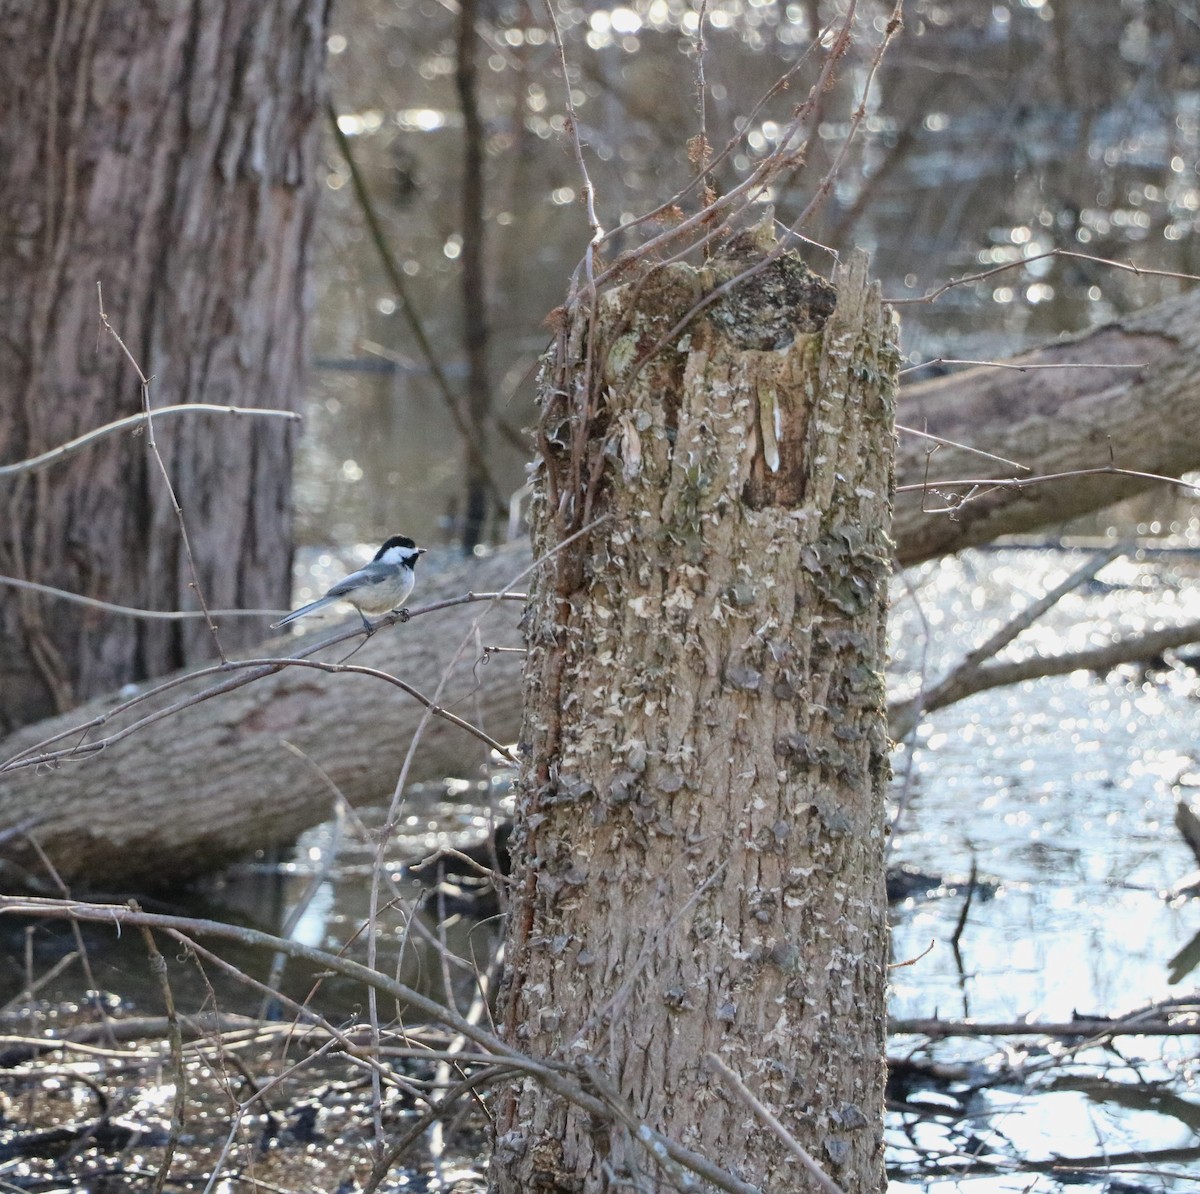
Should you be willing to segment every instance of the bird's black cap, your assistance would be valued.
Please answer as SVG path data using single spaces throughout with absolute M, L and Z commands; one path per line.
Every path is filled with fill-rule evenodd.
M 373 559 L 378 560 L 386 552 L 394 548 L 404 548 L 415 551 L 418 555 L 424 553 L 426 549 L 418 548 L 411 538 L 403 536 L 390 536 L 383 544 Z

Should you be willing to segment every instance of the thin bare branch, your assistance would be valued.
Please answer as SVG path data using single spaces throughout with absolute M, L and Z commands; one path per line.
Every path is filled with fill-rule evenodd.
M 237 942 L 250 949 L 279 950 L 374 989 L 436 1022 L 444 1024 L 496 1057 L 497 1063 L 511 1065 L 546 1086 L 551 1092 L 606 1120 L 614 1113 L 607 1101 L 588 1092 L 570 1064 L 528 1057 L 452 1009 L 401 982 L 350 959 L 291 940 L 280 938 L 256 929 L 209 920 L 135 911 L 126 905 L 94 904 L 36 897 L 0 896 L 0 913 L 35 918 L 76 919 L 120 928 L 140 926 L 191 936 L 213 937 Z M 759 1194 L 756 1188 L 738 1179 L 704 1157 L 643 1125 L 638 1137 L 653 1153 L 663 1154 L 732 1194 Z
M 0 478 L 18 474 L 36 472 L 61 462 L 102 440 L 126 431 L 137 432 L 146 427 L 151 417 L 156 419 L 166 416 L 203 413 L 253 417 L 280 418 L 295 422 L 301 421 L 301 416 L 294 412 L 274 409 L 230 406 L 197 403 L 172 405 L 153 409 L 152 416 L 145 411 L 113 421 L 28 459 L 0 466 Z
M 1036 654 L 1027 659 L 983 666 L 959 678 L 955 685 L 944 690 L 926 694 L 921 711 L 928 713 L 984 691 L 1016 684 L 1029 680 L 1087 670 L 1103 674 L 1121 665 L 1152 659 L 1163 652 L 1200 642 L 1200 620 L 1124 638 L 1098 647 L 1057 655 Z M 903 706 L 892 714 L 904 725 L 907 711 Z
M 110 322 L 104 308 L 101 283 L 97 281 L 98 315 L 102 326 L 114 339 L 137 374 L 140 381 L 141 395 L 148 447 L 157 464 L 179 527 L 180 539 L 188 565 L 192 588 L 200 605 L 217 654 L 224 662 L 226 658 L 220 639 L 217 627 L 208 608 L 196 565 L 182 509 L 165 463 L 158 448 L 154 431 L 153 411 L 150 405 L 149 394 L 150 379 L 144 373 L 141 366 Z
M 126 606 L 86 596 L 51 586 L 14 577 L 0 575 L 0 585 L 33 591 L 55 598 L 127 617 L 151 620 L 175 621 L 205 618 L 205 611 L 155 611 Z M 276 616 L 289 611 L 284 610 L 246 609 L 214 609 L 207 612 L 212 618 L 225 617 L 253 617 Z
M 896 487 L 896 493 L 931 491 L 943 488 L 961 488 L 986 490 L 1000 488 L 1022 488 L 1037 484 L 1086 476 L 1101 475 L 1124 476 L 1173 485 L 1195 492 L 1200 492 L 1200 486 L 1174 477 L 1111 466 L 1072 470 L 1023 478 L 974 478 L 934 479 Z M 960 509 L 970 499 L 965 496 L 949 509 L 954 510 Z M 945 511 L 932 511 L 938 513 L 951 511 Z
M 1032 471 L 1029 466 L 960 442 L 919 430 L 897 423 L 895 428 L 899 433 L 912 435 L 932 442 L 940 446 L 954 447 L 1009 466 L 1026 471 Z
M 161 1194 L 170 1172 L 170 1168 L 184 1127 L 187 1098 L 187 1081 L 184 1065 L 182 1035 L 166 963 L 149 927 L 139 926 L 150 960 L 151 969 L 159 984 L 166 1013 L 167 1033 L 174 1084 L 170 1127 L 162 1158 L 152 1187 L 154 1194 Z M 130 907 L 135 911 L 140 911 L 138 904 L 131 900 Z
M 597 287 L 628 269 L 632 261 L 682 243 L 696 230 L 703 230 L 704 236 L 698 243 L 689 243 L 677 256 L 687 253 L 721 233 L 730 220 L 760 198 L 765 188 L 783 171 L 805 160 L 808 142 L 816 131 L 810 128 L 808 140 L 798 145 L 793 143 L 813 120 L 819 101 L 833 82 L 837 65 L 851 43 L 851 32 L 856 18 L 857 0 L 851 0 L 835 32 L 824 65 L 805 102 L 798 107 L 790 123 L 784 130 L 773 152 L 765 157 L 741 182 L 675 226 L 647 241 L 635 251 L 620 258 L 596 279 Z M 666 335 L 660 343 L 669 343 L 679 328 Z
M 899 371 L 899 376 L 940 364 L 999 368 L 1023 373 L 1032 371 L 1074 369 L 1094 369 L 1141 370 L 1148 367 L 1148 363 L 1068 362 L 1037 364 L 1023 364 L 993 360 L 981 360 L 938 357 L 906 368 Z
M 779 1120 L 749 1089 L 738 1075 L 716 1053 L 710 1052 L 705 1055 L 705 1060 L 718 1073 L 740 1098 L 776 1136 L 800 1163 L 802 1167 L 821 1189 L 830 1194 L 844 1194 L 843 1189 L 827 1175 L 807 1150 L 790 1134 Z
M 1009 270 L 1022 268 L 1037 261 L 1057 257 L 1085 260 L 1141 276 L 1154 276 L 1189 281 L 1200 281 L 1200 276 L 1172 271 L 1151 269 L 1071 250 L 1053 249 L 1002 264 L 987 270 L 955 278 L 917 298 L 886 298 L 886 302 L 894 306 L 931 302 L 955 287 L 987 279 Z
M 928 946 L 918 954 L 895 963 L 889 963 L 888 969 L 890 970 L 910 967 L 915 965 L 931 953 L 936 945 L 936 941 L 931 939 Z
M 558 55 L 563 81 L 567 131 L 570 135 L 577 166 L 582 178 L 581 194 L 584 199 L 590 234 L 585 255 L 585 267 L 589 288 L 595 287 L 595 252 L 605 234 L 597 215 L 595 207 L 595 192 L 587 167 L 579 132 L 578 118 L 572 95 L 570 75 L 565 50 L 552 0 L 546 0 L 545 8 Z
M 723 233 L 731 218 L 757 200 L 772 180 L 792 163 L 805 161 L 809 142 L 795 149 L 787 148 L 816 108 L 816 102 L 832 82 L 834 65 L 848 49 L 855 13 L 855 4 L 852 0 L 819 80 L 814 87 L 808 104 L 802 107 L 775 149 L 745 181 L 708 205 L 700 214 L 710 226 L 699 241 L 687 245 L 664 264 L 679 259 Z M 900 27 L 901 4 L 897 2 L 885 31 L 885 35 L 873 57 L 858 105 L 835 161 L 822 179 L 810 201 L 788 231 L 794 235 L 818 208 L 830 190 L 855 134 L 864 118 L 867 95 L 890 42 Z M 786 241 L 781 241 L 752 266 L 704 294 L 674 325 L 643 353 L 624 381 L 630 385 L 646 364 L 680 335 L 696 316 L 734 289 L 768 268 L 788 247 Z M 675 239 L 700 218 L 694 217 L 663 236 Z M 639 257 L 664 237 L 659 237 L 638 249 Z
M 842 139 L 836 156 L 805 207 L 791 226 L 800 230 L 825 202 L 840 172 L 850 148 L 866 115 L 866 106 L 874 80 L 889 46 L 902 27 L 902 10 L 903 0 L 895 0 L 893 11 L 884 28 L 884 34 L 873 56 L 862 87 L 858 104 L 850 119 L 848 131 Z
M 1109 563 L 1128 549 L 1119 543 L 1095 555 L 1056 586 L 1028 605 L 978 647 L 969 652 L 949 674 L 936 684 L 890 710 L 889 721 L 890 730 L 895 737 L 902 738 L 918 723 L 923 713 L 952 704 L 976 690 L 972 687 L 986 660 L 993 658 L 1067 595 L 1091 580 Z
M 54 734 L 0 763 L 0 772 L 83 757 L 100 751 L 145 727 L 189 707 L 276 673 L 293 662 L 305 659 L 323 650 L 360 637 L 364 631 L 358 625 L 341 630 L 316 642 L 287 658 L 259 662 L 247 668 L 244 661 L 233 661 L 176 675 L 123 701 L 90 720 Z M 105 739 L 80 744 L 68 750 L 46 753 L 46 748 L 57 742 L 72 738 L 82 738 L 139 705 L 186 684 L 217 676 L 230 677 L 221 683 L 144 717 Z M 409 619 L 455 605 L 481 601 L 524 600 L 524 594 L 509 594 L 501 592 L 464 595 L 408 611 Z M 376 625 L 376 634 L 382 625 L 389 626 L 404 619 L 398 614 L 388 616 Z
M 1166 1017 L 1151 1019 L 1114 1019 L 1080 1017 L 1076 1020 L 1063 1022 L 1011 1021 L 981 1021 L 926 1019 L 895 1019 L 889 1022 L 889 1032 L 898 1035 L 922 1035 L 935 1039 L 950 1037 L 1013 1036 L 1034 1036 L 1069 1038 L 1084 1037 L 1100 1039 L 1117 1036 L 1141 1035 L 1148 1036 L 1181 1036 L 1200 1035 L 1200 1012 L 1181 1013 L 1180 1018 Z

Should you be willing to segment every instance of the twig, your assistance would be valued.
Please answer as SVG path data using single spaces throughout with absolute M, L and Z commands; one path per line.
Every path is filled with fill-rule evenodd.
M 931 441 L 940 446 L 948 446 L 972 453 L 1027 472 L 1033 471 L 1029 466 L 960 442 L 919 430 L 897 423 L 896 428 L 897 432 L 914 436 Z
M 960 940 L 965 929 L 977 884 L 977 864 L 976 859 L 972 857 L 971 865 L 965 898 L 955 925 L 951 940 L 952 947 L 961 970 Z
M 794 147 L 793 142 L 813 116 L 818 102 L 833 81 L 837 64 L 850 44 L 851 32 L 856 16 L 857 0 L 850 0 L 847 10 L 832 36 L 824 65 L 805 102 L 798 107 L 790 123 L 784 130 L 774 151 L 760 162 L 750 174 L 735 186 L 674 227 L 643 243 L 633 255 L 624 255 L 596 279 L 597 287 L 628 268 L 635 261 L 681 241 L 697 229 L 707 229 L 704 241 L 720 234 L 727 222 L 756 200 L 766 186 L 790 165 L 804 161 L 807 143 Z M 648 355 L 652 355 L 662 343 L 668 343 L 679 330 L 674 328 Z M 784 87 L 794 71 L 790 72 L 772 88 Z M 689 244 L 687 252 L 697 247 Z
M 1117 369 L 1140 370 L 1148 367 L 1148 363 L 1072 362 L 1016 364 L 1007 361 L 960 359 L 939 357 L 900 370 L 898 376 L 932 366 L 943 364 L 998 368 L 1021 372 L 1070 369 Z
M 0 764 L 0 772 L 82 757 L 101 751 L 146 726 L 189 707 L 274 674 L 291 664 L 363 634 L 361 628 L 354 626 L 312 644 L 288 658 L 256 661 L 248 668 L 245 661 L 232 661 L 176 675 L 112 707 L 89 721 L 59 732 L 34 744 Z M 157 710 L 108 737 L 94 742 L 81 742 L 69 749 L 47 753 L 46 748 L 62 740 L 91 733 L 138 705 L 193 681 L 236 673 L 223 682 L 163 709 Z M 469 593 L 460 597 L 448 599 L 409 611 L 409 618 L 456 605 L 480 601 L 493 601 L 525 598 L 523 594 L 491 593 Z M 382 621 L 387 626 L 403 619 L 397 613 Z
M 125 431 L 137 431 L 149 425 L 151 416 L 147 411 L 142 412 L 113 421 L 33 457 L 6 465 L 0 465 L 0 479 L 17 474 L 38 472 L 64 460 L 103 439 Z M 196 403 L 166 406 L 154 409 L 152 415 L 154 419 L 179 414 L 212 413 L 256 417 L 279 418 L 299 422 L 302 417 L 295 412 L 265 408 L 253 408 Z
M 320 866 L 309 875 L 303 891 L 289 910 L 281 929 L 282 935 L 290 937 L 320 891 L 327 882 L 341 846 L 349 802 L 325 769 L 293 743 L 283 740 L 281 746 L 305 762 L 327 786 L 333 796 L 332 829 L 320 852 Z M 278 998 L 275 993 L 281 984 L 287 955 L 275 954 L 265 984 L 273 994 L 264 996 L 259 1012 L 260 1019 L 269 1019 L 270 1003 Z
M 552 0 L 545 0 L 545 8 L 557 51 L 563 80 L 567 130 L 570 134 L 577 166 L 582 178 L 582 195 L 584 199 L 590 233 L 585 258 L 589 288 L 595 288 L 595 251 L 605 235 L 595 210 L 595 191 L 588 171 L 578 130 L 578 116 L 573 102 L 570 75 L 563 42 Z
M 1200 1183 L 1200 1173 L 1191 1174 L 1174 1171 L 1168 1172 L 1158 1168 L 1142 1167 L 1113 1160 L 1111 1154 L 1106 1154 L 1100 1167 L 1109 1178 L 1113 1177 L 1114 1166 L 1119 1164 L 1121 1175 L 1130 1174 L 1152 1176 L 1161 1180 L 1169 1178 L 1172 1183 L 1184 1180 Z M 1052 1173 L 1061 1170 L 1068 1173 L 1079 1168 L 1094 1169 L 1098 1167 L 1075 1162 L 1059 1161 Z M 1191 1159 L 1200 1154 L 1200 1150 L 1190 1150 L 1193 1156 L 1178 1159 Z
M 383 831 L 379 834 L 369 896 L 367 951 L 369 968 L 375 968 L 380 881 L 387 872 L 386 853 L 392 831 L 398 819 L 400 804 L 415 753 L 435 706 L 432 702 L 439 699 L 455 664 L 473 641 L 482 618 L 483 613 L 474 620 L 442 674 L 433 697 L 412 736 L 394 787 Z M 533 562 L 506 585 L 502 593 L 513 588 L 542 564 L 553 557 L 575 538 L 588 532 L 593 528 L 589 525 L 559 544 L 545 556 Z M 368 987 L 368 1013 L 372 1044 L 377 1049 L 379 1042 L 379 1027 L 376 990 Z M 383 1137 L 382 1110 L 378 1075 L 372 1075 L 376 1132 L 381 1154 Z M 442 960 L 447 1005 L 452 1004 L 451 986 L 445 965 L 447 953 L 445 947 L 438 949 L 438 957 Z M 505 757 L 516 763 L 516 758 L 505 748 L 483 735 L 486 740 Z
M 453 656 L 443 670 L 432 699 L 411 738 L 398 776 L 395 783 L 384 826 L 378 837 L 369 894 L 367 949 L 368 966 L 375 968 L 378 939 L 377 931 L 381 880 L 387 874 L 386 853 L 396 823 L 410 768 L 434 707 L 432 702 L 439 699 L 454 667 L 477 633 L 484 612 L 473 623 L 461 640 Z M 373 1107 L 379 1155 L 383 1154 L 382 1102 L 378 1076 L 373 1074 Z M 373 1048 L 378 1048 L 380 1036 L 376 990 L 368 988 L 368 1018 Z M 440 941 L 437 955 L 442 962 L 446 1003 L 453 1006 L 452 989 L 446 964 L 447 950 Z M 480 735 L 504 756 L 515 764 L 517 760 L 509 751 L 479 731 Z M 516 586 L 526 575 L 538 566 L 539 561 L 534 561 L 529 567 L 510 582 L 501 593 Z M 409 917 L 410 927 L 415 918 Z
M 178 621 L 206 617 L 205 611 L 155 611 L 126 606 L 71 592 L 52 586 L 8 576 L 0 575 L 0 585 L 35 591 L 54 598 L 128 617 L 150 620 Z M 215 609 L 207 611 L 210 617 L 253 617 L 276 616 L 287 611 L 256 609 Z
M 329 673 L 345 673 L 367 675 L 394 685 L 424 705 L 430 712 L 473 734 L 487 745 L 511 760 L 512 756 L 504 746 L 456 715 L 435 704 L 407 682 L 381 670 L 343 663 L 331 663 L 298 657 L 280 659 L 255 659 L 226 662 L 179 677 L 145 694 L 141 694 L 108 713 L 99 716 L 87 724 L 64 731 L 30 749 L 36 750 L 52 741 L 79 734 L 85 734 L 105 723 L 113 716 L 150 696 L 191 680 L 218 675 L 230 676 L 226 680 L 146 715 L 122 729 L 96 741 L 81 741 L 69 747 L 33 755 L 26 751 L 0 764 L 0 772 L 84 758 L 102 751 L 150 725 L 199 704 L 290 667 L 305 667 Z M 343 637 L 352 637 L 362 631 L 353 631 Z
M 328 673 L 342 673 L 364 675 L 390 683 L 426 707 L 430 715 L 440 717 L 477 738 L 492 750 L 513 763 L 518 761 L 506 747 L 478 728 L 436 703 L 434 698 L 427 697 L 412 685 L 396 676 L 378 669 L 345 663 L 331 663 L 309 659 L 251 659 L 223 665 L 227 668 L 270 668 L 277 664 L 318 670 Z M 198 698 L 203 698 L 207 694 L 198 694 Z
M 768 103 L 786 90 L 824 40 L 825 35 L 832 36 L 834 25 L 832 20 L 825 28 L 821 37 L 814 38 L 804 52 L 761 96 L 746 116 L 742 131 L 729 138 L 720 153 L 708 162 L 708 169 L 710 173 L 729 158 L 744 141 L 746 133 L 756 125 L 759 116 Z M 698 172 L 675 193 L 656 207 L 616 227 L 604 237 L 606 241 L 622 236 L 647 223 L 664 217 L 676 211 L 678 205 L 691 191 L 705 182 L 705 174 Z M 643 251 L 639 249 L 631 255 L 622 255 L 601 280 L 607 280 L 607 273 L 615 274 Z M 670 242 L 671 232 L 662 239 L 663 245 Z M 676 227 L 675 232 L 683 231 Z
M 707 102 L 708 96 L 705 72 L 707 49 L 705 27 L 708 16 L 708 0 L 700 0 L 697 12 L 697 22 L 694 51 L 696 62 L 696 80 L 695 84 L 698 130 L 697 138 L 689 145 L 689 158 L 703 182 L 701 193 L 704 203 L 710 203 L 717 196 L 710 165 L 711 152 L 707 126 Z
M 1026 681 L 1083 670 L 1104 673 L 1120 665 L 1152 658 L 1165 651 L 1200 641 L 1200 620 L 1179 626 L 1171 627 L 1124 639 L 1102 646 L 1059 655 L 1036 655 L 1024 660 L 982 666 L 960 680 L 952 690 L 930 696 L 924 701 L 923 712 L 930 712 L 981 692 Z M 908 710 L 903 704 L 891 714 L 898 726 L 905 726 Z
M 990 490 L 999 489 L 1020 489 L 1028 486 L 1061 480 L 1100 475 L 1123 476 L 1173 485 L 1195 492 L 1200 492 L 1200 486 L 1174 477 L 1107 465 L 1022 478 L 973 478 L 933 479 L 896 487 L 896 493 L 935 491 L 941 488 L 961 488 Z M 981 493 L 972 498 L 965 496 L 946 510 L 933 512 L 955 512 L 969 501 L 979 497 Z
M 408 1084 L 399 1082 L 394 1076 L 394 1068 L 383 1064 L 374 1058 L 375 1050 L 367 1051 L 361 1043 L 308 1006 L 270 988 L 244 971 L 203 946 L 186 934 L 177 930 L 168 930 L 167 934 L 189 952 L 217 967 L 236 981 L 265 998 L 272 997 L 304 1021 L 306 1034 L 323 1033 L 326 1037 L 323 1048 L 336 1044 L 348 1058 L 360 1065 L 379 1069 L 384 1081 L 406 1088 Z M 296 1030 L 296 1024 L 280 1024 L 272 1026 L 275 1032 L 292 1036 Z M 422 1051 L 408 1050 L 414 1056 L 425 1056 Z M 488 1054 L 484 1061 L 491 1063 L 494 1059 Z M 265 1030 L 263 1025 L 258 1040 Z
M 80 958 L 79 951 L 73 951 L 64 955 L 38 979 L 32 981 L 32 976 L 28 974 L 26 983 L 15 997 L 0 1006 L 0 1017 L 6 1017 L 23 1003 L 30 1001 L 37 992 L 54 981 L 61 974 Z M 0 1046 L 6 1046 L 16 1038 L 5 1036 L 0 1038 Z M 108 1027 L 106 1022 L 102 1022 L 98 1027 L 103 1032 Z M 48 1044 L 43 1038 L 34 1038 L 43 1045 Z M 57 1047 L 58 1042 L 54 1042 L 52 1046 Z
M 889 734 L 905 746 L 905 760 L 901 779 L 893 797 L 893 809 L 889 823 L 889 832 L 885 840 L 884 857 L 885 864 L 889 861 L 899 838 L 899 831 L 915 789 L 916 768 L 915 733 L 919 717 L 913 719 L 908 733 L 893 732 L 889 724 Z M 914 708 L 923 709 L 928 675 L 928 658 L 933 636 L 933 631 L 918 592 L 908 571 L 897 569 L 897 574 L 911 601 L 920 627 L 919 665 L 916 669 L 918 680 L 918 691 L 912 702 Z
M 1162 277 L 1191 281 L 1200 281 L 1200 276 L 1172 271 L 1151 269 L 1075 251 L 1062 249 L 1053 249 L 996 266 L 987 270 L 953 279 L 918 298 L 885 298 L 885 302 L 891 305 L 901 305 L 932 302 L 954 287 L 986 279 L 1011 269 L 1021 268 L 1040 260 L 1058 257 L 1086 260 L 1138 275 Z
M 931 939 L 929 945 L 918 954 L 899 962 L 889 964 L 888 968 L 889 970 L 909 967 L 914 965 L 932 952 L 936 945 L 936 941 Z
M 152 933 L 148 927 L 139 925 L 150 959 L 150 966 L 159 983 L 167 1018 L 167 1032 L 175 1087 L 170 1127 L 162 1159 L 152 1187 L 155 1194 L 161 1194 L 170 1171 L 171 1164 L 184 1127 L 186 1105 L 187 1079 L 184 1067 L 182 1037 L 166 963 L 156 944 Z M 130 900 L 130 907 L 135 911 L 141 911 L 136 901 Z
M 934 1039 L 949 1037 L 1016 1036 L 1039 1036 L 1064 1038 L 1139 1035 L 1165 1037 L 1200 1035 L 1200 1013 L 1190 1013 L 1185 1020 L 1175 1021 L 1164 1018 L 1154 1020 L 1086 1018 L 1063 1022 L 946 1020 L 938 1019 L 897 1019 L 889 1021 L 889 1032 L 898 1035 L 922 1035 Z
M 948 675 L 930 688 L 923 688 L 916 698 L 896 705 L 889 712 L 889 720 L 893 733 L 902 738 L 917 724 L 922 714 L 952 704 L 975 691 L 971 686 L 985 661 L 994 657 L 1067 595 L 1092 579 L 1115 558 L 1126 551 L 1125 545 L 1117 544 L 1108 550 L 1098 553 L 1059 584 L 1028 605 L 979 646 L 968 653 Z
M 1110 548 L 1097 553 L 1087 562 L 1065 578 L 1062 582 L 1031 603 L 979 646 L 968 653 L 950 678 L 974 670 L 986 660 L 997 655 L 1035 622 L 1073 591 L 1094 579 L 1107 565 L 1127 551 L 1125 544 L 1117 543 Z
M 721 233 L 728 219 L 754 202 L 770 180 L 794 159 L 804 161 L 808 144 L 793 150 L 786 149 L 816 106 L 816 102 L 832 84 L 834 66 L 849 46 L 851 28 L 855 18 L 856 0 L 851 0 L 841 28 L 831 48 L 820 78 L 814 86 L 809 104 L 802 108 L 782 137 L 776 149 L 744 182 L 707 206 L 701 215 L 712 214 L 704 221 L 712 226 L 698 244 L 704 244 Z M 771 266 L 787 248 L 786 242 L 781 242 L 748 268 L 704 294 L 675 324 L 642 354 L 624 379 L 625 386 L 631 385 L 648 362 L 685 330 L 694 318 L 725 295 Z M 887 47 L 899 26 L 900 3 L 897 2 L 885 31 L 885 36 L 872 61 L 859 105 L 851 121 L 850 129 L 833 164 L 822 179 L 810 201 L 790 229 L 794 234 L 824 201 L 849 148 L 849 144 L 864 117 L 867 93 Z M 677 237 L 692 221 L 686 221 L 670 234 Z M 688 245 L 675 259 L 693 250 L 697 245 Z M 720 210 L 727 212 L 720 222 L 715 218 Z M 644 244 L 638 254 L 644 254 L 649 246 Z M 740 205 L 732 211 L 734 196 Z
M 797 230 L 805 225 L 826 200 L 840 171 L 854 139 L 866 115 L 866 106 L 874 80 L 889 46 L 902 27 L 902 12 L 903 0 L 895 0 L 892 12 L 883 30 L 883 37 L 873 56 L 861 88 L 859 103 L 851 116 L 848 129 L 842 140 L 833 162 L 826 171 L 808 203 L 791 226 Z M 831 49 L 831 59 L 838 52 Z
M 474 1094 L 480 1087 L 489 1085 L 506 1077 L 512 1072 L 512 1067 L 493 1065 L 463 1079 L 456 1085 L 447 1089 L 439 1100 L 429 1102 L 427 1111 L 421 1116 L 375 1162 L 362 1187 L 362 1194 L 374 1194 L 385 1179 L 390 1170 L 431 1126 L 445 1117 L 464 1094 Z
M 843 1189 L 827 1175 L 811 1155 L 787 1130 L 774 1114 L 753 1094 L 738 1075 L 715 1053 L 709 1052 L 704 1056 L 707 1062 L 770 1129 L 799 1162 L 820 1188 L 830 1194 L 844 1194 Z
M 241 1125 L 243 1119 L 256 1102 L 264 1101 L 268 1093 L 301 1070 L 311 1065 L 325 1053 L 331 1050 L 335 1042 L 331 1038 L 311 1054 L 288 1066 L 265 1082 L 259 1083 L 236 1057 L 232 1058 L 233 1063 L 251 1089 L 251 1093 L 244 1099 L 235 1101 L 234 1111 L 225 1143 L 204 1187 L 204 1194 L 211 1194 L 215 1191 Z M 268 1112 L 272 1112 L 270 1104 L 265 1104 Z
M 27 830 L 24 836 L 64 900 L 71 900 L 72 894 L 66 882 L 32 830 Z M 95 976 L 86 944 L 78 925 L 72 924 L 72 934 L 83 974 L 90 990 L 98 991 L 102 989 Z M 115 1042 L 110 1025 L 110 1017 L 102 1000 L 96 1004 L 101 1023 L 105 1028 L 107 1037 L 111 1044 Z M 31 983 L 28 992 L 31 998 L 33 989 Z
M 140 365 L 110 322 L 104 309 L 101 283 L 97 281 L 98 313 L 101 324 L 117 343 L 139 377 L 141 388 L 141 397 L 147 435 L 147 444 L 158 466 L 178 523 L 181 541 L 188 564 L 192 588 L 201 606 L 218 657 L 224 662 L 226 658 L 219 636 L 218 630 L 208 609 L 197 570 L 182 510 L 165 464 L 157 445 L 154 432 L 153 415 L 149 400 L 150 379 L 145 375 Z
M 482 592 L 469 591 L 460 597 L 446 599 L 409 610 L 407 621 L 411 619 L 457 605 L 476 602 L 507 601 L 527 601 L 529 596 L 525 592 L 500 591 Z M 395 615 L 395 620 L 400 620 L 399 615 Z
M 1101 1171 L 1107 1177 L 1111 1177 L 1119 1171 L 1114 1167 L 1156 1160 L 1166 1163 L 1185 1163 L 1200 1158 L 1200 1146 L 1184 1146 L 1156 1149 L 1140 1148 L 1123 1152 L 1105 1151 L 1090 1157 L 1069 1158 L 1058 1156 L 1040 1160 L 1002 1161 L 991 1160 L 972 1152 L 953 1151 L 935 1154 L 940 1160 L 953 1162 L 953 1172 L 957 1180 L 962 1175 L 980 1173 L 1002 1174 L 1008 1176 L 1024 1173 L 1077 1173 L 1081 1170 Z M 1160 1171 L 1160 1177 L 1173 1179 L 1189 1175 Z M 1025 1184 L 1026 1191 L 1033 1189 L 1033 1183 Z M 1076 1176 L 1073 1180 L 1077 1182 L 1081 1179 Z

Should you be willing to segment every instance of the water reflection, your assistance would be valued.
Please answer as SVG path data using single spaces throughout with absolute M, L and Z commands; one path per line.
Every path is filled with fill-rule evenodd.
M 951 945 L 962 910 L 962 898 L 907 903 L 894 913 L 893 954 L 900 960 L 934 949 L 916 965 L 893 971 L 892 1010 L 897 1017 L 968 1016 L 989 1021 L 1069 1021 L 1076 1015 L 1114 1015 L 1181 993 L 1169 980 L 1169 960 L 1200 926 L 1194 901 L 1168 901 L 1163 894 L 1194 868 L 1194 859 L 1172 824 L 1180 775 L 1195 767 L 1196 705 L 1200 690 L 1195 668 L 1167 661 L 1144 672 L 1132 666 L 1102 677 L 1080 672 L 974 697 L 931 716 L 897 766 L 915 769 L 915 791 L 893 857 L 960 876 L 972 869 L 998 885 L 993 899 L 973 902 L 955 952 Z M 1140 1083 L 1164 1082 L 1167 1091 L 1186 1092 L 1194 1066 L 1193 1040 L 1122 1037 L 1116 1054 L 1098 1049 L 1062 1069 L 1060 1041 L 947 1041 L 929 1048 L 928 1057 L 959 1065 L 974 1058 L 980 1080 L 1000 1066 L 1019 1063 L 1025 1078 L 975 1097 L 974 1142 L 1003 1169 L 1019 1158 L 1194 1147 L 1195 1135 L 1156 1099 L 1136 1095 Z M 1080 559 L 1045 551 L 971 553 L 923 575 L 918 598 L 939 634 L 927 651 L 933 676 L 1009 618 L 1017 605 L 1060 580 Z M 1193 618 L 1200 609 L 1198 558 L 1184 554 L 1166 560 L 1117 562 L 1103 572 L 1103 582 L 1064 601 L 1030 630 L 1027 650 L 1064 651 L 1157 623 Z M 914 687 L 922 650 L 914 600 L 899 598 L 894 621 L 895 680 Z M 963 1179 L 955 1189 L 1024 1191 L 1031 1179 L 1027 1171 Z M 961 1129 L 925 1125 L 916 1135 L 920 1148 L 962 1150 Z M 915 1143 L 893 1127 L 893 1162 L 916 1163 Z M 1078 1076 L 1090 1068 L 1104 1079 L 1088 1090 Z

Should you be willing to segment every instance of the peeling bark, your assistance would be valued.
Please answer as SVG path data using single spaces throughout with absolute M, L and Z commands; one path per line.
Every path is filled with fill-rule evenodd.
M 881 1189 L 885 955 L 883 792 L 888 772 L 883 669 L 896 351 L 894 326 L 859 256 L 835 278 L 836 298 L 788 255 L 705 311 L 676 342 L 642 365 L 642 356 L 701 296 L 755 259 L 738 255 L 701 270 L 672 266 L 602 297 L 593 325 L 579 312 L 542 387 L 545 454 L 536 477 L 534 552 L 553 550 L 576 523 L 603 518 L 541 573 L 530 602 L 522 747 L 529 759 L 519 796 L 503 1019 L 510 1040 L 534 1055 L 583 1065 L 633 1116 L 763 1188 L 808 1188 L 782 1145 L 704 1064 L 709 1051 L 731 1066 L 848 1192 Z M 652 1160 L 624 1126 L 595 1124 L 529 1082 L 500 1100 L 494 1170 L 496 1191 L 600 1191 L 654 1171 Z M 590 486 L 590 510 L 576 483 Z

